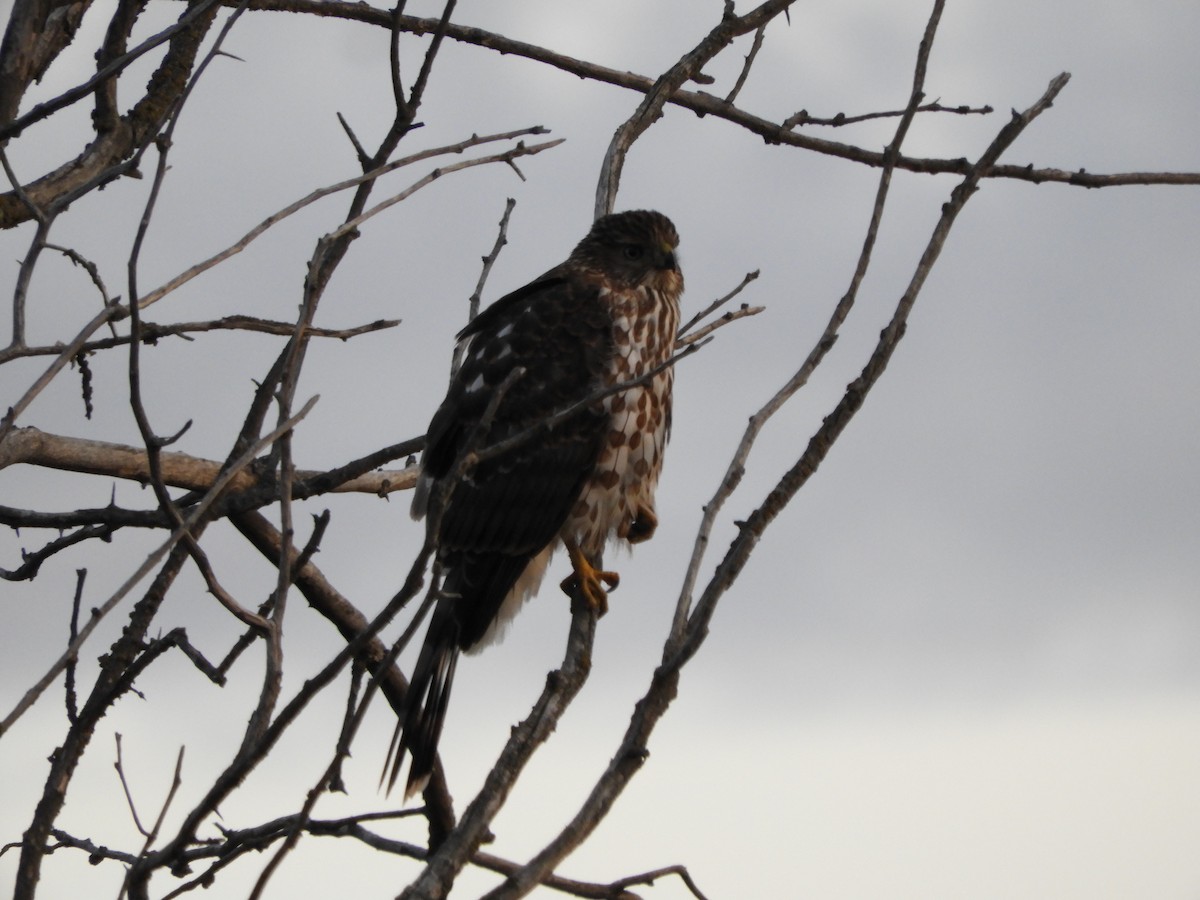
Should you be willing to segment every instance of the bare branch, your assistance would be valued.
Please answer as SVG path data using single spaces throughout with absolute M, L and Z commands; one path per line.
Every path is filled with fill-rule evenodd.
M 874 351 L 858 378 L 848 386 L 845 394 L 811 439 L 799 460 L 780 480 L 764 501 L 740 527 L 740 531 L 687 620 L 681 638 L 669 645 L 669 662 L 681 661 L 693 654 L 703 638 L 716 603 L 744 565 L 762 533 L 815 471 L 834 442 L 863 403 L 868 392 L 882 374 L 905 330 L 908 316 L 957 216 L 998 158 L 1033 120 L 1048 108 L 1070 78 L 1064 72 L 1052 80 L 1043 97 L 1022 113 L 1015 113 L 973 166 L 970 174 L 953 190 L 913 275 Z
M 736 310 L 728 312 L 709 324 L 699 327 L 695 327 L 743 291 L 747 285 L 759 277 L 759 271 L 755 270 L 744 276 L 740 284 L 727 294 L 715 300 L 691 318 L 677 330 L 676 347 L 683 348 L 702 340 L 719 328 L 739 319 L 759 314 L 766 309 L 761 306 L 752 307 L 744 303 Z
M 744 290 L 749 284 L 760 276 L 759 270 L 754 270 L 745 275 L 739 285 L 725 295 L 715 300 L 678 328 L 677 338 L 684 336 L 689 330 L 720 308 Z
M 775 122 L 738 107 L 751 71 L 776 49 L 765 43 L 766 29 L 794 0 L 756 0 L 743 15 L 727 0 L 667 68 L 647 78 L 452 21 L 457 0 L 441 0 L 429 18 L 406 15 L 406 0 L 380 6 L 337 0 L 179 0 L 173 25 L 130 49 L 153 3 L 118 0 L 98 44 L 71 46 L 89 0 L 17 0 L 0 55 L 0 161 L 9 185 L 0 198 L 0 227 L 25 227 L 10 287 L 11 340 L 0 356 L 17 378 L 0 424 L 0 467 L 30 464 L 39 483 L 62 481 L 54 469 L 153 486 L 154 496 L 89 509 L 57 490 L 34 494 L 53 509 L 0 508 L 0 524 L 13 529 L 19 558 L 0 577 L 25 580 L 82 552 L 102 561 L 114 534 L 154 548 L 144 559 L 124 541 L 114 547 L 125 581 L 94 600 L 84 595 L 86 569 L 77 569 L 73 599 L 54 587 L 69 637 L 22 679 L 31 685 L 0 725 L 0 739 L 62 673 L 66 732 L 53 748 L 39 799 L 18 849 L 16 900 L 36 900 L 45 858 L 58 849 L 85 851 L 91 864 L 119 863 L 130 900 L 178 896 L 211 886 L 229 866 L 269 851 L 251 896 L 259 897 L 301 839 L 331 836 L 422 864 L 404 898 L 445 898 L 468 865 L 498 873 L 505 880 L 486 896 L 516 899 L 542 886 L 574 897 L 635 900 L 642 886 L 677 877 L 676 890 L 705 898 L 683 864 L 599 882 L 571 880 L 555 872 L 596 829 L 645 762 L 652 733 L 676 696 L 682 669 L 703 646 L 717 605 L 737 580 L 757 544 L 823 460 L 878 381 L 905 333 L 911 311 L 960 211 L 987 177 L 1094 187 L 1122 184 L 1200 184 L 1200 173 L 1129 172 L 1107 175 L 999 163 L 1016 139 L 1064 88 L 1068 75 L 1057 77 L 1038 101 L 1003 127 L 978 159 L 920 158 L 902 152 L 917 115 L 988 115 L 991 106 L 944 105 L 925 97 L 925 75 L 944 2 L 934 0 L 903 108 L 820 118 L 801 111 Z M 389 494 L 414 486 L 422 436 L 368 451 L 339 433 L 344 462 L 332 468 L 300 469 L 296 462 L 327 436 L 292 434 L 313 401 L 296 413 L 301 379 L 325 374 L 307 354 L 313 338 L 346 339 L 399 324 L 385 319 L 345 329 L 317 327 L 322 300 L 366 222 L 447 174 L 499 162 L 526 179 L 517 162 L 559 144 L 541 126 L 470 138 L 396 158 L 401 141 L 426 132 L 417 112 L 453 91 L 434 91 L 433 77 L 468 53 L 467 46 L 520 58 L 522 66 L 633 92 L 628 117 L 611 136 L 595 190 L 596 214 L 614 208 L 625 159 L 638 139 L 675 107 L 762 140 L 875 168 L 878 182 L 857 261 L 819 336 L 792 363 L 793 375 L 756 411 L 704 509 L 657 667 L 632 710 L 615 751 L 563 828 L 529 859 L 507 860 L 480 850 L 535 751 L 551 734 L 588 679 L 597 617 L 575 599 L 563 658 L 459 818 L 438 761 L 419 809 L 314 818 L 322 794 L 344 790 L 342 770 L 377 691 L 401 715 L 409 687 L 396 661 L 442 596 L 442 573 L 432 538 L 451 491 L 480 462 L 542 437 L 604 396 L 642 384 L 714 338 L 715 330 L 764 310 L 741 299 L 756 270 L 677 330 L 674 357 L 640 378 L 601 391 L 490 447 L 483 440 L 507 380 L 430 505 L 421 547 L 398 547 L 411 564 L 379 598 L 340 592 L 316 564 L 331 518 L 324 511 L 306 532 L 292 501 L 333 492 Z M 354 152 L 354 176 L 309 192 L 271 214 L 207 259 L 156 257 L 163 210 L 154 215 L 182 106 L 243 10 L 271 10 L 364 23 L 388 48 L 389 71 L 377 70 L 394 108 L 370 128 L 385 132 L 376 145 L 361 142 L 344 115 L 337 115 Z M 85 754 L 120 697 L 142 694 L 150 668 L 174 647 L 218 686 L 246 652 L 264 655 L 250 685 L 229 680 L 238 702 L 253 709 L 234 749 L 180 813 L 169 818 L 181 780 L 182 750 L 154 824 L 132 802 L 138 781 L 117 744 L 117 772 L 139 834 L 125 847 L 106 847 L 107 834 L 54 827 L 77 806 Z M 705 554 L 768 422 L 810 379 L 844 331 L 872 262 L 896 171 L 952 175 L 955 183 L 907 285 L 897 288 L 891 320 L 830 412 L 784 463 L 716 563 Z M 313 234 L 291 322 L 252 308 L 221 318 L 175 311 L 163 325 L 142 320 L 148 308 L 271 233 L 291 242 L 304 210 L 337 194 L 343 209 Z M 337 708 L 328 726 L 324 766 L 280 818 L 241 828 L 219 818 L 236 792 L 254 791 L 253 770 L 276 761 L 281 737 L 335 683 Z M 260 351 L 229 359 L 255 386 L 248 396 L 190 408 L 208 385 L 172 384 L 169 403 L 151 389 L 148 344 L 221 330 L 249 331 L 285 339 L 247 342 Z M 72 230 L 89 222 L 81 199 L 118 211 L 111 194 L 84 196 L 124 176 L 141 178 L 151 146 L 158 154 L 127 263 L 126 299 L 112 296 L 109 243 L 80 238 L 88 257 L 50 234 L 69 211 Z M 112 364 L 127 352 L 128 395 L 143 446 L 92 441 L 18 426 L 65 395 L 49 384 L 69 365 L 78 366 L 88 432 L 114 434 Z M 211 636 L 190 640 L 168 595 L 190 589 L 177 579 L 190 558 L 209 592 L 237 621 L 209 660 Z M 54 172 L 24 171 L 38 149 L 36 127 L 81 100 L 94 103 L 89 121 L 73 120 L 81 138 Z M 93 52 L 95 75 L 19 116 L 27 89 L 69 45 L 74 59 Z M 883 149 L 818 138 L 802 125 L 835 127 L 894 118 L 895 134 Z M 249 589 L 240 558 L 208 526 L 227 519 L 270 566 L 271 587 Z M 292 641 L 309 609 L 336 628 L 336 648 L 315 660 Z M 509 198 L 468 306 L 473 318 L 507 236 L 515 200 Z M 429 824 L 425 846 L 375 834 L 370 824 L 419 815 Z M 120 606 L 129 613 L 93 663 L 79 657 L 96 628 Z M 85 270 L 89 284 L 68 272 L 69 296 L 54 296 L 60 266 L 47 249 Z M 376 383 L 362 387 L 409 402 L 421 386 Z M 336 537 L 340 550 L 360 537 L 352 503 Z M 724 51 L 733 84 L 712 95 L 716 59 Z M 404 302 L 421 301 L 416 272 L 393 285 Z M 179 451 L 211 446 L 230 434 L 223 461 Z M 146 293 L 137 284 L 151 271 L 179 274 Z M 128 84 L 134 62 L 152 74 L 148 88 Z M 422 222 L 404 222 L 396 245 L 411 236 L 423 242 Z M 85 324 L 70 311 L 96 301 L 102 308 Z M 206 430 L 173 447 L 192 417 Z M 78 415 L 74 376 L 67 376 L 68 411 Z M 379 181 L 415 164 L 421 168 L 396 183 Z M 126 528 L 162 529 L 162 534 L 121 534 Z M 27 138 L 19 156 L 3 143 Z M 438 111 L 429 124 L 456 127 Z M 264 304 L 280 297 L 256 290 Z
M 469 300 L 468 320 L 474 319 L 478 312 L 484 287 L 492 269 L 502 249 L 507 243 L 507 230 L 510 217 L 517 201 L 511 197 L 506 199 L 505 210 L 499 223 L 497 237 L 492 249 L 483 259 L 483 265 L 476 287 Z
M 41 251 L 47 246 L 49 231 L 54 219 L 54 215 L 42 209 L 20 184 L 10 165 L 4 146 L 0 144 L 0 162 L 13 188 L 13 193 L 30 213 L 38 224 L 29 250 L 22 260 L 14 288 L 12 312 L 12 334 L 10 344 L 11 350 L 19 350 L 25 346 L 26 312 L 29 283 Z
M 415 559 L 402 588 L 369 624 L 349 641 L 282 709 L 253 745 L 244 745 L 238 755 L 217 778 L 200 802 L 188 813 L 174 838 L 160 850 L 149 854 L 130 870 L 131 894 L 144 891 L 146 880 L 154 869 L 161 865 L 169 865 L 186 851 L 203 819 L 212 813 L 220 802 L 265 758 L 285 731 L 318 693 L 325 688 L 344 667 L 372 643 L 378 630 L 386 625 L 400 608 L 419 591 L 433 549 L 427 540 Z
M 184 31 L 211 11 L 212 7 L 216 5 L 215 0 L 202 0 L 173 25 L 145 40 L 142 44 L 106 65 L 87 81 L 62 93 L 53 99 L 36 105 L 30 111 L 16 119 L 0 125 L 0 141 L 18 136 L 31 125 L 91 94 L 99 87 L 156 47 L 168 41 L 180 32 Z M 49 60 L 39 68 L 43 71 Z
M 151 38 L 140 47 L 113 61 L 85 84 L 31 110 L 24 116 L 0 126 L 0 140 L 13 137 L 34 122 L 99 89 L 115 93 L 114 75 L 151 47 L 146 45 L 168 42 L 168 49 L 161 63 L 151 77 L 145 93 L 126 114 L 117 118 L 106 116 L 105 98 L 98 99 L 97 114 L 103 124 L 94 140 L 73 160 L 25 187 L 36 205 L 49 210 L 63 210 L 82 195 L 119 176 L 136 170 L 136 159 L 156 136 L 160 127 L 186 87 L 191 66 L 219 6 L 218 0 L 202 0 L 185 11 L 176 24 Z M 29 207 L 13 194 L 0 194 L 0 229 L 12 227 L 29 219 Z
M 595 637 L 596 613 L 580 604 L 574 610 L 564 658 L 560 667 L 548 675 L 545 688 L 528 717 L 515 727 L 509 740 L 478 794 L 465 811 L 460 822 L 430 859 L 425 869 L 400 895 L 401 900 L 427 900 L 444 897 L 457 874 L 477 851 L 487 834 L 488 826 L 503 804 L 533 751 L 548 738 L 560 716 L 582 687 L 590 671 L 591 650 Z
M 161 338 L 176 337 L 191 341 L 190 334 L 217 331 L 241 331 L 289 337 L 294 329 L 294 324 L 245 315 L 232 315 L 215 320 L 173 323 L 166 325 L 143 321 L 138 338 L 144 344 L 156 344 Z M 393 328 L 401 324 L 401 320 L 380 319 L 369 323 L 342 329 L 315 327 L 309 329 L 310 337 L 335 339 L 344 341 L 360 335 Z M 0 363 L 19 358 L 60 354 L 64 348 L 60 345 L 34 347 L 10 348 L 0 352 Z M 79 354 L 87 354 L 126 345 L 132 338 L 129 334 L 83 342 Z
M 740 319 L 760 314 L 765 311 L 766 307 L 760 306 L 752 307 L 743 303 L 738 309 L 726 312 L 716 320 L 705 325 L 688 334 L 677 339 L 676 347 L 687 347 L 705 339 L 718 329 Z
M 418 845 L 385 837 L 364 827 L 366 823 L 397 820 L 420 814 L 418 809 L 366 813 L 334 819 L 311 819 L 301 824 L 301 817 L 295 813 L 250 827 L 223 830 L 223 841 L 202 843 L 186 851 L 184 858 L 189 865 L 217 858 L 217 863 L 164 896 L 164 900 L 182 895 L 191 889 L 212 883 L 213 875 L 233 861 L 248 853 L 258 853 L 283 838 L 299 825 L 304 833 L 317 836 L 350 838 L 381 852 L 423 861 L 428 855 L 426 849 Z M 568 895 L 589 900 L 636 900 L 636 896 L 624 890 L 626 886 L 651 883 L 659 878 L 677 875 L 697 897 L 703 899 L 684 866 L 670 866 L 605 884 L 586 882 L 555 875 L 546 878 L 544 886 Z M 113 850 L 54 828 L 52 834 L 60 846 L 85 851 L 93 862 L 109 860 L 128 865 L 136 858 L 134 854 Z M 518 863 L 481 851 L 472 858 L 471 865 L 503 875 L 517 870 Z
M 895 163 L 900 157 L 903 142 L 924 96 L 924 81 L 930 54 L 943 7 L 943 0 L 936 0 L 918 51 L 909 103 L 892 139 L 885 151 L 887 161 L 881 173 L 864 242 L 848 289 L 836 305 L 823 332 L 798 370 L 749 421 L 744 435 L 714 496 L 706 505 L 676 608 L 668 648 L 681 639 L 692 599 L 694 587 L 716 518 L 728 498 L 740 483 L 752 447 L 764 425 L 808 380 L 837 340 L 839 331 L 854 305 L 861 284 L 869 267 L 890 187 Z
M 12 10 L 0 49 L 0 123 L 10 122 L 16 116 L 22 97 L 30 85 L 42 77 L 50 65 L 73 40 L 83 16 L 90 4 L 83 2 L 64 6 L 30 3 L 12 4 Z
M 35 552 L 22 552 L 22 565 L 12 570 L 0 568 L 0 578 L 9 581 L 19 581 L 32 580 L 38 573 L 42 564 L 52 556 L 70 547 L 94 538 L 105 540 L 111 535 L 114 529 L 109 525 L 89 525 L 69 534 L 59 536 Z
M 708 93 L 676 89 L 667 102 L 703 116 L 718 117 L 741 127 L 771 143 L 788 145 L 879 168 L 885 164 L 884 155 L 877 151 L 800 134 L 771 121 L 748 112 Z M 574 76 L 628 89 L 645 94 L 654 88 L 656 79 L 599 65 L 479 28 L 450 24 L 446 33 L 450 39 L 539 62 Z M 1055 168 L 1005 164 L 993 166 L 987 176 L 1039 183 L 1059 183 L 1092 188 L 1132 185 L 1200 185 L 1200 172 L 1161 172 L 1145 171 L 1104 174 Z M 344 0 L 255 0 L 252 8 L 295 11 L 367 23 L 390 28 L 388 14 L 372 7 Z M 971 166 L 967 159 L 940 159 L 899 156 L 894 168 L 929 174 L 967 175 Z M 402 26 L 412 34 L 432 33 L 439 21 L 405 16 Z
M 114 766 L 121 784 L 128 808 L 137 831 L 145 838 L 149 833 L 141 822 L 125 775 L 122 754 L 122 736 L 119 732 L 114 734 L 116 750 L 116 761 Z
M 557 139 L 527 146 L 521 141 L 512 149 L 492 155 L 450 164 L 434 169 L 428 174 L 415 182 L 407 188 L 343 224 L 337 229 L 329 233 L 323 240 L 332 241 L 340 239 L 353 232 L 363 223 L 374 216 L 407 198 L 445 175 L 476 166 L 494 163 L 510 163 L 517 158 L 524 156 L 530 156 L 560 145 L 566 139 Z
M 680 878 L 688 889 L 697 900 L 706 900 L 705 896 L 695 883 L 686 867 L 679 865 L 662 868 L 641 874 L 620 879 L 612 883 L 612 889 L 622 889 L 634 885 L 643 884 L 652 885 L 657 879 L 673 875 Z
M 767 0 L 754 10 L 739 19 L 728 5 L 722 20 L 690 51 L 655 81 L 632 116 L 617 129 L 606 152 L 597 188 L 594 214 L 597 218 L 613 211 L 625 158 L 632 144 L 661 116 L 663 107 L 705 64 L 727 47 L 738 36 L 763 26 L 787 8 L 795 0 Z
M 316 190 L 269 216 L 233 244 L 211 257 L 193 266 L 158 288 L 147 293 L 141 301 L 143 307 L 149 306 L 219 263 L 239 253 L 271 227 L 325 197 L 352 188 L 359 187 L 397 169 L 441 155 L 458 154 L 479 145 L 517 139 L 524 136 L 545 134 L 546 130 L 540 125 L 508 132 L 472 137 L 457 143 L 421 151 L 379 166 L 364 174 Z M 486 162 L 505 161 L 505 154 L 487 158 Z M 435 172 L 444 174 L 451 169 L 445 168 Z M 472 165 L 484 164 L 486 160 L 478 160 Z M 538 150 L 546 149 L 546 145 L 538 145 Z
M 767 23 L 763 23 L 755 31 L 754 37 L 751 48 L 744 60 L 744 64 L 734 85 L 730 92 L 725 98 L 725 102 L 732 104 L 744 86 L 752 66 L 762 46 Z
M 25 392 L 0 420 L 0 449 L 4 448 L 17 419 L 54 378 L 65 367 L 77 356 L 86 340 L 95 330 L 115 316 L 118 307 L 110 306 L 95 316 L 58 355 L 46 370 Z
M 144 832 L 145 840 L 138 857 L 143 857 L 157 838 L 160 832 L 167 813 L 182 783 L 182 770 L 185 748 L 181 746 L 177 755 L 171 785 L 164 799 L 154 823 L 149 832 Z M 127 884 L 123 884 L 121 894 L 125 893 Z M 124 784 L 124 777 L 122 773 L 122 781 Z
M 789 129 L 809 124 L 837 127 L 883 118 L 894 118 L 904 116 L 908 110 L 900 110 L 850 115 L 839 113 L 832 117 L 824 118 L 812 116 L 804 109 L 781 122 L 781 128 Z M 920 113 L 933 112 L 942 112 L 960 115 L 988 115 L 994 112 L 993 107 L 986 105 L 978 108 L 962 105 L 952 107 L 942 105 L 938 100 L 930 103 L 919 106 L 916 111 Z
M 150 476 L 145 450 L 126 445 L 51 434 L 26 426 L 15 430 L 0 448 L 0 469 L 19 463 L 125 479 L 145 484 Z M 326 493 L 367 493 L 383 496 L 395 491 L 411 489 L 416 481 L 417 467 L 375 472 L 369 471 L 387 462 L 419 451 L 423 445 L 423 438 L 397 444 L 339 468 L 327 471 L 297 470 L 293 496 L 300 498 Z M 204 491 L 209 490 L 222 472 L 222 464 L 180 452 L 166 451 L 161 453 L 162 478 L 168 486 Z M 230 477 L 227 484 L 230 492 L 244 492 L 274 484 L 274 479 L 254 467 L 246 467 Z
M 184 536 L 200 520 L 216 497 L 241 470 L 251 463 L 261 446 L 255 445 L 215 480 L 204 499 L 193 507 L 183 525 L 155 550 L 103 605 L 93 610 L 92 616 L 69 646 L 67 650 L 26 693 L 0 725 L 0 738 L 4 735 L 20 717 L 37 699 L 70 661 L 76 658 L 80 648 L 101 621 Z M 274 440 L 278 432 L 295 426 L 308 412 L 316 400 L 314 396 L 296 416 L 271 433 L 260 443 L 264 446 Z
M 78 722 L 78 705 L 76 691 L 76 663 L 72 659 L 65 668 L 64 689 L 67 719 L 73 726 Z M 71 615 L 68 634 L 68 643 L 74 642 L 78 634 L 79 613 L 81 606 L 84 585 L 87 573 L 87 569 L 76 569 L 76 586 L 73 598 Z

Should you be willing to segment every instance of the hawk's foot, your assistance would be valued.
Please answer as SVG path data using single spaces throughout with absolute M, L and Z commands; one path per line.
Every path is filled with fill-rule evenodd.
M 653 510 L 645 506 L 639 506 L 633 519 L 622 524 L 618 531 L 618 536 L 634 544 L 640 543 L 649 540 L 654 534 L 658 526 L 658 519 Z
M 560 587 L 569 596 L 580 599 L 601 617 L 607 610 L 607 590 L 614 590 L 618 587 L 620 578 L 618 573 L 598 569 L 592 565 L 578 547 L 568 542 L 567 547 L 573 570 L 572 574 L 562 581 Z

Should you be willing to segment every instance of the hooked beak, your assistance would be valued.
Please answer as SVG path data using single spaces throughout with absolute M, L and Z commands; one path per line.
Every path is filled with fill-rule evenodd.
M 662 270 L 679 271 L 678 259 L 674 249 L 664 243 L 656 260 L 656 267 Z

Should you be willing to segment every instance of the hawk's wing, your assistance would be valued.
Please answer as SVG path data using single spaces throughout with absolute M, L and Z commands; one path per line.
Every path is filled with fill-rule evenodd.
M 506 452 L 484 460 L 459 478 L 458 463 L 467 450 L 479 451 L 523 431 L 594 392 L 601 385 L 613 352 L 612 319 L 596 288 L 561 267 L 490 306 L 459 334 L 468 341 L 463 361 L 429 427 L 412 513 L 418 517 L 432 511 L 431 525 L 446 578 L 411 679 L 407 708 L 394 737 L 389 786 L 396 780 L 406 752 L 412 759 L 405 796 L 419 789 L 431 773 L 459 650 L 474 647 L 490 629 L 506 598 L 531 561 L 556 538 L 594 467 L 608 432 L 608 415 L 599 409 L 586 409 L 546 431 L 539 431 Z M 444 510 L 428 510 L 440 487 L 449 489 Z M 497 399 L 497 391 L 518 367 L 523 372 Z M 494 398 L 497 402 L 489 424 L 483 421 Z
M 612 351 L 612 319 L 596 287 L 556 270 L 491 305 L 459 335 L 468 340 L 463 362 L 429 428 L 422 475 L 428 486 L 453 477 L 460 455 L 467 449 L 481 450 L 520 433 L 554 413 L 587 396 L 602 385 Z M 453 486 L 436 535 L 440 557 L 463 601 L 459 603 L 460 645 L 467 648 L 480 639 L 527 563 L 555 539 L 595 464 L 607 431 L 607 415 L 597 408 L 583 411 L 549 431 L 541 431 L 496 458 L 486 459 Z M 518 367 L 524 370 L 500 398 L 490 425 L 480 430 L 481 421 L 504 380 Z

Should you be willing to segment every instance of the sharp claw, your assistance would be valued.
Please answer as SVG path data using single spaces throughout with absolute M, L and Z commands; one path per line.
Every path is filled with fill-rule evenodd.
M 567 544 L 574 572 L 560 584 L 561 589 L 571 597 L 580 599 L 601 616 L 607 611 L 607 591 L 615 590 L 619 585 L 620 577 L 618 573 L 595 568 L 577 547 Z

